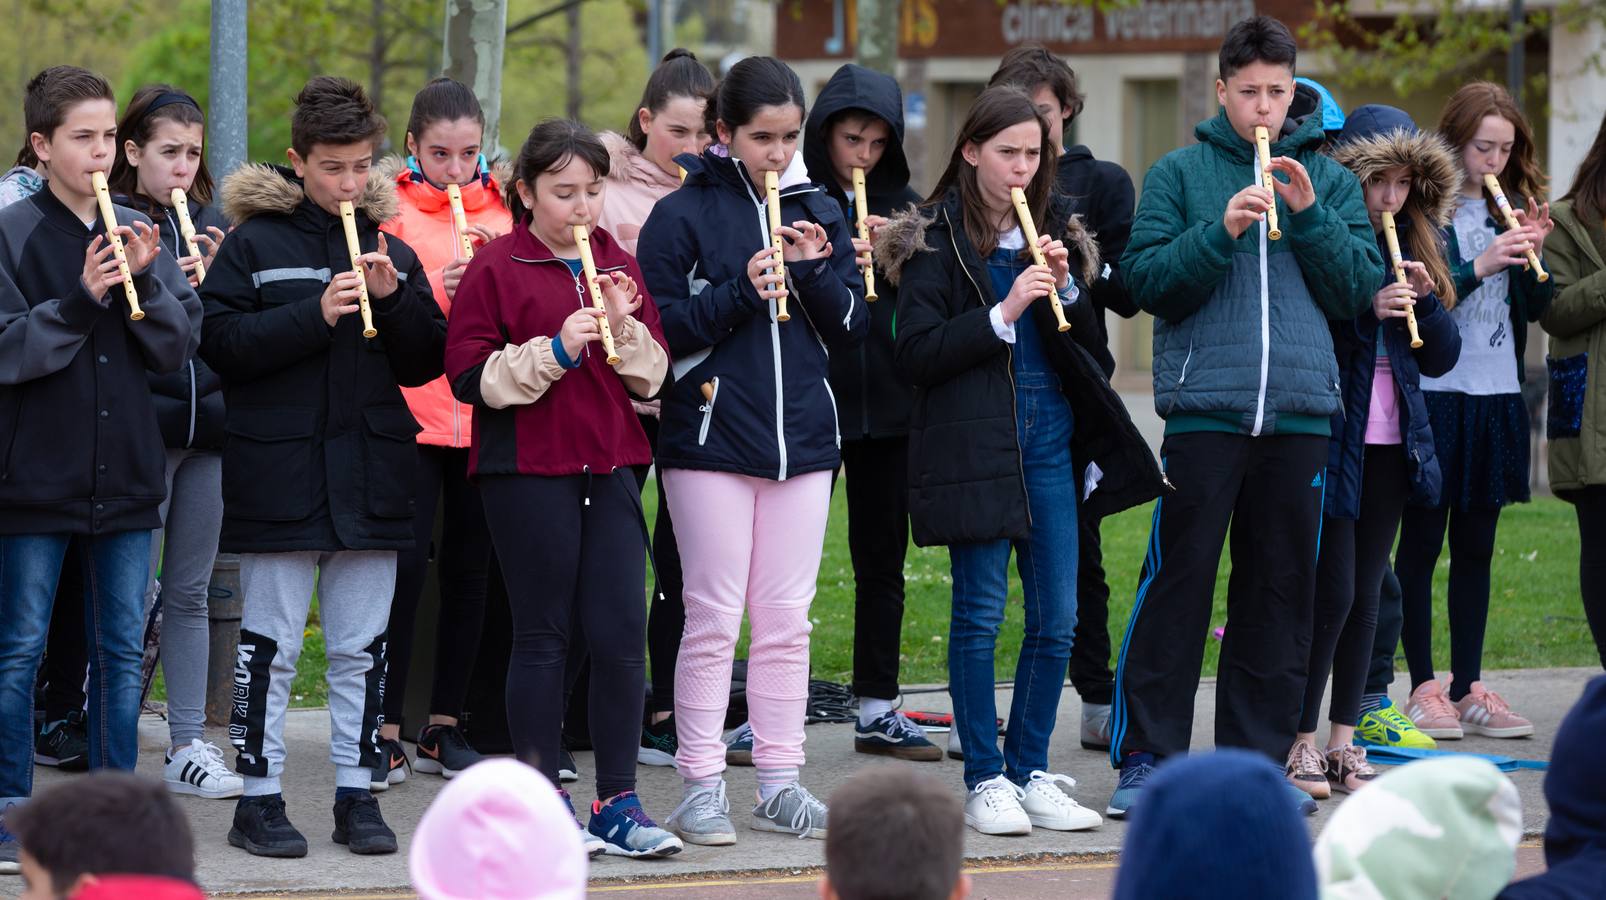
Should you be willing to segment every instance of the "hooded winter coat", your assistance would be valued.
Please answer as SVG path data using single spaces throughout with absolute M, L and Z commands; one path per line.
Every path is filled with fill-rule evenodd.
M 396 215 L 381 225 L 383 231 L 402 239 L 414 250 L 426 272 L 432 294 L 445 315 L 450 316 L 452 303 L 444 288 L 444 268 L 462 253 L 446 190 L 436 187 L 398 156 L 382 160 L 377 168 L 381 176 L 394 179 L 398 203 Z M 444 447 L 467 448 L 471 440 L 471 407 L 456 400 L 444 376 L 420 387 L 404 387 L 402 393 L 421 429 L 417 443 Z M 512 229 L 512 216 L 503 203 L 500 183 L 492 172 L 481 172 L 479 179 L 460 187 L 466 221 L 483 226 L 497 234 L 506 234 Z
M 1101 343 L 1089 348 L 1108 377 L 1113 376 L 1116 362 L 1108 347 L 1108 329 L 1104 313 L 1109 310 L 1124 318 L 1132 318 L 1139 311 L 1126 286 L 1119 262 L 1130 238 L 1135 200 L 1134 187 L 1130 175 L 1118 164 L 1096 159 L 1086 146 L 1076 144 L 1057 159 L 1056 189 L 1067 198 L 1073 212 L 1080 216 L 1098 242 L 1103 265 L 1090 286 L 1089 299 L 1093 302 Z
M 165 446 L 170 449 L 219 450 L 223 443 L 224 408 L 221 380 L 198 356 L 193 356 L 178 371 L 165 374 L 149 373 L 148 378 Z M 176 213 L 171 207 L 118 194 L 113 196 L 114 202 L 144 212 L 157 228 L 164 252 L 176 259 L 190 255 L 184 245 Z M 188 200 L 188 211 L 196 232 L 205 234 L 208 227 L 215 227 L 227 233 L 231 224 L 216 207 Z
M 1016 422 L 1011 348 L 995 334 L 988 314 L 997 303 L 985 265 L 964 231 L 957 190 L 936 205 L 899 214 L 878 236 L 876 250 L 900 291 L 896 353 L 899 370 L 916 388 L 909 438 L 909 508 L 914 540 L 921 547 L 1029 537 L 1030 520 Z M 1071 331 L 1057 332 L 1049 303 L 1037 302 L 1029 308 L 1073 414 L 1072 451 L 1081 468 L 1082 516 L 1103 517 L 1157 497 L 1163 480 L 1155 460 L 1086 344 L 1100 341 L 1085 294 L 1087 281 L 1099 271 L 1097 245 L 1059 197 L 1041 228 L 1072 247 L 1073 281 L 1081 297 L 1064 307 Z
M 842 114 L 853 110 L 871 113 L 889 124 L 892 133 L 878 163 L 865 174 L 868 214 L 886 217 L 917 204 L 921 199 L 909 186 L 910 172 L 903 148 L 902 96 L 895 79 L 851 63 L 838 69 L 816 99 L 806 122 L 802 152 L 809 172 L 827 196 L 836 201 L 851 229 L 856 221 L 855 204 L 837 180 L 828 149 L 829 133 Z M 895 315 L 898 296 L 897 286 L 878 276 L 877 283 L 878 301 L 868 304 L 869 336 L 856 348 L 830 356 L 831 383 L 838 407 L 840 430 L 845 440 L 902 436 L 907 433 L 914 388 L 897 371 L 893 358 Z
M 610 155 L 610 167 L 603 206 L 596 223 L 597 227 L 606 230 L 620 247 L 633 256 L 637 254 L 637 243 L 647 218 L 658 201 L 679 187 L 679 178 L 665 172 L 641 153 L 625 136 L 612 132 L 603 132 L 599 136 Z
M 224 519 L 220 549 L 240 553 L 404 549 L 413 547 L 418 428 L 399 386 L 420 386 L 442 375 L 446 319 L 429 288 L 427 275 L 415 252 L 400 238 L 387 238 L 387 252 L 397 271 L 398 286 L 390 296 L 369 298 L 377 337 L 364 339 L 358 313 L 342 316 L 332 328 L 324 320 L 320 300 L 333 275 L 352 267 L 341 220 L 306 197 L 300 178 L 286 168 L 252 164 L 235 171 L 223 184 L 223 212 L 239 224 L 221 248 L 201 290 L 206 315 L 200 354 L 223 378 L 227 412 L 223 467 Z M 394 218 L 397 208 L 394 182 L 374 171 L 355 205 L 358 236 L 364 253 L 378 249 L 379 223 Z
M 1601 381 L 1601 367 L 1606 357 L 1606 229 L 1598 215 L 1586 224 L 1570 200 L 1556 204 L 1550 211 L 1557 227 L 1545 243 L 1545 260 L 1555 286 L 1554 298 L 1540 319 L 1543 329 L 1551 335 L 1547 360 L 1550 376 L 1550 404 L 1547 419 L 1549 474 L 1551 488 L 1563 490 L 1606 484 L 1606 382 Z
M 1354 519 L 1359 516 L 1367 424 L 1379 342 L 1383 342 L 1401 401 L 1401 429 L 1413 504 L 1437 506 L 1443 479 L 1420 383 L 1420 375 L 1440 376 L 1454 367 L 1462 345 L 1459 330 L 1434 294 L 1417 298 L 1415 313 L 1423 346 L 1412 351 L 1403 318 L 1381 323 L 1370 308 L 1353 319 L 1330 321 L 1343 398 L 1343 410 L 1332 417 L 1324 513 L 1337 518 Z M 1412 187 L 1403 209 L 1394 217 L 1402 240 L 1413 219 L 1425 218 L 1437 229 L 1449 224 L 1461 175 L 1451 150 L 1436 136 L 1419 132 L 1406 113 L 1387 106 L 1364 106 L 1353 111 L 1331 150 L 1333 157 L 1355 174 L 1362 184 L 1387 170 L 1403 167 L 1412 171 Z M 1391 264 L 1378 272 L 1379 288 L 1396 280 Z M 1381 253 L 1387 255 L 1386 239 L 1380 231 L 1376 238 Z
M 847 224 L 840 207 L 809 180 L 799 153 L 778 181 L 783 223 L 806 219 L 824 227 L 833 248 L 831 257 L 785 263 L 790 322 L 778 322 L 775 302 L 762 299 L 745 271 L 750 258 L 770 243 L 766 199 L 742 162 L 711 150 L 676 158 L 689 175 L 682 187 L 659 201 L 644 225 L 637 258 L 648 288 L 657 303 L 674 365 L 675 382 L 664 397 L 657 461 L 662 467 L 725 472 L 777 480 L 816 471 L 835 471 L 841 460 L 836 408 L 828 378 L 828 356 L 855 348 L 867 332 L 868 315 Z
M 1260 177 L 1255 147 L 1235 132 L 1224 111 L 1195 128 L 1199 142 L 1166 155 L 1149 170 L 1123 265 L 1127 285 L 1138 305 L 1155 316 L 1153 379 L 1156 411 L 1167 420 L 1167 432 L 1217 430 L 1249 435 L 1296 433 L 1330 435 L 1329 418 L 1342 407 L 1328 319 L 1353 319 L 1371 302 L 1383 264 L 1354 174 L 1319 152 L 1324 137 L 1319 116 L 1310 116 L 1296 131 L 1272 143 L 1271 154 L 1298 159 L 1310 173 L 1316 200 L 1297 215 L 1277 199 L 1282 239 L 1270 242 L 1263 227 L 1252 227 L 1232 239 L 1221 219 L 1231 197 Z

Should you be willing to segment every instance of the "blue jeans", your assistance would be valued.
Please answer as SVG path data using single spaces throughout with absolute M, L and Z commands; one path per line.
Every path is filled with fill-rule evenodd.
M 964 753 L 964 780 L 969 789 L 1002 773 L 1019 786 L 1025 784 L 1034 770 L 1047 770 L 1049 746 L 1071 650 L 1076 620 L 1076 589 L 1078 556 L 1077 479 L 1071 457 L 1072 415 L 1054 376 L 1016 373 L 1017 424 L 1031 524 L 1028 541 L 1001 540 L 950 547 L 953 592 L 949 652 L 950 693 Z M 994 652 L 1008 593 L 1008 561 L 1013 548 L 1024 592 L 1025 632 L 1017 665 L 1003 754 L 998 751 L 994 683 Z
M 127 531 L 79 538 L 85 549 L 84 569 L 85 639 L 90 649 L 88 705 L 89 765 L 93 768 L 134 769 L 136 763 L 143 620 L 142 602 L 148 572 L 151 532 Z M 30 796 L 33 778 L 33 716 L 34 684 L 45 644 L 58 578 L 69 543 L 68 534 L 0 536 L 0 647 L 0 798 Z

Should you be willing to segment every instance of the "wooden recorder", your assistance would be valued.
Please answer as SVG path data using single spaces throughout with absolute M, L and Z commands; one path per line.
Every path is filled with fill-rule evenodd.
M 1483 178 L 1485 186 L 1503 215 L 1508 229 L 1517 229 L 1520 224 L 1510 203 L 1500 184 L 1497 176 L 1493 174 L 1485 174 Z M 1549 280 L 1549 275 L 1544 269 L 1536 252 L 1530 248 L 1526 253 L 1528 260 L 1528 267 L 1535 271 L 1538 282 L 1543 283 Z
M 177 218 L 181 235 L 189 255 L 199 257 L 203 256 L 195 240 L 196 232 L 189 212 L 186 193 L 182 188 L 174 187 L 170 197 Z M 194 266 L 197 284 L 205 280 L 205 264 L 199 258 Z
M 778 180 L 778 173 L 774 171 L 764 171 L 764 177 L 771 244 L 773 248 L 772 284 L 778 285 L 783 292 L 776 300 L 777 308 L 776 320 L 780 322 L 789 321 L 790 317 L 787 308 L 787 297 L 785 292 L 785 270 L 783 248 L 784 240 L 780 232 L 782 226 Z
M 867 215 L 867 194 L 865 184 L 865 171 L 859 167 L 854 167 L 851 174 L 855 197 L 855 206 L 858 237 L 866 241 L 870 241 L 870 229 L 866 223 Z M 865 298 L 867 302 L 874 302 L 878 299 L 875 286 L 873 262 L 861 269 L 865 285 Z
M 1016 187 L 1011 189 L 1011 196 L 1025 241 L 1036 265 L 1048 266 L 1047 260 L 1039 245 L 1039 236 L 1034 224 L 1028 202 L 1023 189 Z M 1050 294 L 1051 307 L 1057 323 L 1057 331 L 1062 332 L 1070 330 L 1071 326 L 1066 318 L 1061 300 L 1057 291 Z
M 1393 215 L 1390 211 L 1384 210 L 1381 215 L 1385 237 L 1397 283 L 1407 284 L 1409 279 L 1406 273 L 1398 239 L 1396 226 Z M 1423 342 L 1419 335 L 1417 321 L 1412 307 L 1406 307 L 1406 324 L 1410 337 L 1410 346 L 1414 349 L 1422 347 Z
M 1268 240 L 1279 240 L 1281 236 L 1276 205 L 1275 180 L 1270 168 L 1270 151 L 1269 132 L 1265 126 L 1256 126 L 1255 131 L 1261 183 L 1272 195 L 1271 204 L 1266 213 L 1267 233 Z
M 588 288 L 590 297 L 595 308 L 606 312 L 606 308 L 600 288 L 597 282 L 598 277 L 590 245 L 587 225 L 573 225 L 573 234 L 580 256 L 585 280 Z M 604 316 L 600 321 L 601 338 L 608 365 L 616 366 L 622 361 L 615 349 L 614 338 L 608 320 Z
M 377 330 L 374 325 L 372 311 L 363 268 L 358 259 L 362 252 L 356 225 L 354 205 L 351 201 L 342 200 L 339 205 L 339 209 L 352 268 L 359 276 L 358 288 L 359 292 L 358 303 L 363 329 L 363 337 L 372 339 L 377 336 Z
M 127 259 L 125 249 L 120 236 L 116 231 L 118 224 L 104 172 L 97 171 L 92 174 L 92 182 L 108 242 L 111 246 L 123 280 L 122 284 L 130 310 L 130 321 L 141 321 L 146 316 L 139 304 L 138 294 Z

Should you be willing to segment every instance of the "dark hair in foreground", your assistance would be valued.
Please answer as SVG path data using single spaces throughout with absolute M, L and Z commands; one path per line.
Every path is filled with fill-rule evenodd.
M 795 72 L 783 62 L 772 57 L 753 56 L 742 59 L 732 67 L 720 83 L 715 100 L 709 104 L 705 117 L 709 133 L 717 137 L 716 122 L 722 122 L 733 134 L 739 128 L 748 124 L 762 107 L 794 104 L 800 109 L 800 119 L 807 112 L 801 82 Z
M 834 816 L 826 841 L 827 878 L 840 900 L 944 900 L 951 896 L 960 878 L 964 850 L 962 805 L 954 791 L 931 776 L 902 767 L 878 766 L 857 773 L 834 792 L 829 803 Z
M 115 102 L 114 94 L 108 82 L 98 74 L 76 66 L 62 65 L 48 68 L 35 75 L 26 86 L 23 102 L 25 134 L 23 144 L 15 163 L 18 167 L 34 167 L 40 162 L 33 150 L 31 136 L 37 132 L 49 140 L 61 125 L 71 107 L 80 102 L 102 99 Z
M 1223 41 L 1218 54 L 1219 78 L 1226 80 L 1243 68 L 1256 62 L 1287 66 L 1291 73 L 1295 70 L 1297 47 L 1293 36 L 1285 24 L 1271 16 L 1257 15 L 1240 21 L 1230 29 Z
M 82 875 L 141 875 L 160 876 L 194 883 L 194 843 L 186 816 L 161 782 L 128 772 L 100 770 L 51 787 L 7 814 L 5 823 L 33 859 L 49 873 L 54 891 L 63 895 Z
M 145 201 L 155 201 L 165 206 L 170 198 L 140 198 L 138 190 L 137 167 L 130 164 L 126 151 L 126 142 L 131 140 L 143 150 L 153 138 L 158 124 L 163 121 L 171 121 L 183 125 L 201 125 L 204 135 L 205 117 L 197 101 L 187 92 L 167 84 L 153 84 L 140 88 L 130 100 L 117 127 L 117 145 L 108 183 L 112 191 Z M 188 198 L 200 204 L 211 204 L 215 186 L 203 153 L 197 165 L 194 179 L 187 193 Z
M 332 76 L 318 76 L 309 80 L 294 100 L 296 108 L 291 117 L 291 144 L 296 153 L 305 159 L 315 144 L 348 145 L 371 140 L 376 146 L 387 130 L 387 124 L 361 86 L 349 79 Z
M 627 139 L 640 151 L 645 151 L 647 137 L 640 124 L 640 110 L 645 109 L 656 115 L 664 110 L 674 97 L 686 97 L 696 100 L 711 101 L 715 90 L 714 78 L 691 52 L 683 48 L 676 48 L 665 55 L 649 77 L 640 100 L 627 125 Z
M 598 178 L 605 178 L 610 172 L 610 154 L 595 133 L 583 124 L 568 119 L 550 118 L 537 124 L 530 132 L 514 160 L 512 175 L 504 189 L 504 199 L 516 220 L 526 209 L 518 195 L 517 186 L 521 181 L 534 193 L 536 179 L 540 174 L 566 166 L 572 158 L 578 157 L 590 167 Z

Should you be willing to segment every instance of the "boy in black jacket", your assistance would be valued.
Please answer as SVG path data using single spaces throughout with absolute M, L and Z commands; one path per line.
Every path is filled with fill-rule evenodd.
M 201 290 L 207 318 L 200 353 L 223 379 L 227 413 L 223 469 L 224 519 L 220 549 L 240 554 L 244 609 L 229 735 L 245 785 L 228 841 L 256 855 L 304 857 L 307 841 L 287 820 L 279 780 L 284 767 L 283 725 L 311 596 L 316 583 L 328 663 L 333 761 L 336 767 L 335 839 L 357 853 L 394 853 L 397 843 L 368 790 L 378 757 L 386 630 L 398 550 L 411 545 L 416 425 L 397 386 L 422 386 L 442 373 L 445 323 L 417 257 L 402 241 L 379 234 L 377 225 L 395 215 L 394 189 L 386 178 L 369 178 L 372 153 L 386 126 L 360 86 L 346 79 L 318 76 L 302 89 L 292 121 L 291 169 L 248 164 L 224 184 L 224 212 L 239 225 L 223 244 Z M 338 207 L 343 200 L 355 204 L 363 273 L 353 272 Z M 365 280 L 377 336 L 365 339 L 358 314 L 360 283 Z
M 32 149 L 52 173 L 45 189 L 0 211 L 0 624 L 0 871 L 16 871 L 19 848 L 4 824 L 5 811 L 31 795 L 33 767 L 33 689 L 61 567 L 74 535 L 85 575 L 83 596 L 91 639 L 89 763 L 94 767 L 133 769 L 136 762 L 144 588 L 151 534 L 164 493 L 162 444 L 144 371 L 175 371 L 192 351 L 201 313 L 193 292 L 172 260 L 162 255 L 150 220 L 126 208 L 116 207 L 116 222 L 101 222 L 91 176 L 109 169 L 115 146 L 115 104 L 109 84 L 95 74 L 77 68 L 52 70 L 26 107 Z M 120 235 L 143 317 L 134 321 L 121 270 L 106 237 L 107 228 Z
M 942 751 L 892 705 L 900 693 L 898 676 L 904 597 L 903 567 L 908 540 L 907 435 L 914 390 L 893 366 L 893 333 L 897 294 L 896 285 L 877 279 L 878 301 L 869 305 L 870 333 L 862 346 L 830 356 L 830 380 L 837 408 L 849 512 L 849 541 L 855 577 L 854 693 L 861 701 L 854 742 L 856 751 L 913 760 L 940 761 Z M 818 96 L 805 125 L 803 155 L 811 176 L 841 205 L 847 221 L 856 222 L 852 169 L 863 168 L 867 195 L 867 222 L 873 237 L 888 215 L 918 203 L 920 198 L 908 185 L 910 172 L 903 148 L 902 98 L 897 82 L 887 75 L 849 63 L 838 69 Z M 870 253 L 869 242 L 853 238 L 862 263 Z
M 1063 150 L 1057 162 L 1056 189 L 1070 201 L 1071 208 L 1097 238 L 1103 266 L 1089 290 L 1099 331 L 1099 340 L 1087 346 L 1108 378 L 1116 366 L 1108 345 L 1105 309 L 1130 319 L 1139 311 L 1126 288 L 1118 266 L 1130 233 L 1134 209 L 1134 188 L 1130 176 L 1118 164 L 1095 159 L 1087 146 L 1079 145 Z M 1114 689 L 1108 622 L 1109 588 L 1102 565 L 1100 518 L 1086 515 L 1079 518 L 1078 611 L 1069 676 L 1082 702 L 1081 743 L 1086 749 L 1107 749 L 1110 742 L 1110 719 Z M 988 85 L 1008 84 L 1026 90 L 1048 122 L 1053 146 L 1064 149 L 1064 129 L 1082 110 L 1084 97 L 1078 92 L 1074 71 L 1061 59 L 1040 46 L 1021 46 L 1006 53 Z

